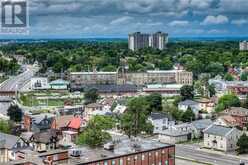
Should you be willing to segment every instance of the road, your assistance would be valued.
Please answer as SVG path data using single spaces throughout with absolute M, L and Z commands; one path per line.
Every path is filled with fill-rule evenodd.
M 31 79 L 38 70 L 38 68 L 31 65 L 27 65 L 26 67 L 25 65 L 26 71 L 5 81 L 5 82 L 0 85 L 0 92 L 7 92 L 5 91 L 13 92 L 22 88 L 27 82 L 31 80 Z
M 218 154 L 204 151 L 194 146 L 184 145 L 176 145 L 176 156 L 182 157 L 194 160 L 201 162 L 204 162 L 209 163 L 215 165 L 239 165 L 240 161 L 240 159 L 235 156 L 233 156 L 222 154 Z M 247 165 L 248 163 L 248 157 L 247 160 L 241 160 L 244 161 Z

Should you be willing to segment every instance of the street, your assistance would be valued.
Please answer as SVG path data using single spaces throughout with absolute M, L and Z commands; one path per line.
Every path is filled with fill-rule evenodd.
M 195 160 L 200 162 L 209 163 L 215 165 L 239 165 L 240 161 L 237 157 L 228 155 L 212 153 L 211 152 L 207 152 L 193 146 L 178 144 L 180 145 L 176 145 L 176 156 L 190 159 Z M 248 157 L 246 161 L 242 160 L 243 161 L 247 164 L 248 164 Z
M 13 92 L 20 89 L 21 88 L 34 76 L 35 72 L 37 72 L 37 68 L 30 65 L 29 65 L 27 66 L 26 67 L 26 71 L 20 74 L 5 81 L 5 82 L 1 84 L 0 88 L 0 92 L 3 91 L 8 91 Z

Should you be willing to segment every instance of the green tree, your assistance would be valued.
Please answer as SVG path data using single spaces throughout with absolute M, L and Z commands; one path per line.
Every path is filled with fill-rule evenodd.
M 2 132 L 8 134 L 11 132 L 11 125 L 8 121 L 2 120 L 0 120 L 0 132 Z
M 113 118 L 104 116 L 95 116 L 94 118 L 90 120 L 86 128 L 78 137 L 76 141 L 77 144 L 80 145 L 88 145 L 92 147 L 95 147 L 100 146 L 111 139 L 111 135 L 105 131 L 108 129 L 110 129 L 114 127 L 115 125 L 115 121 Z
M 183 101 L 189 99 L 193 99 L 194 97 L 194 90 L 193 86 L 189 85 L 185 85 L 180 89 L 180 93 Z
M 239 154 L 244 154 L 248 153 L 248 136 L 245 134 L 243 134 L 239 139 L 237 143 L 238 149 L 237 150 Z
M 228 73 L 226 75 L 225 73 L 224 79 L 227 81 L 233 81 L 234 79 L 232 75 Z
M 245 108 L 248 108 L 248 95 L 246 95 L 246 98 L 243 104 L 244 109 Z
M 85 92 L 84 96 L 85 100 L 85 104 L 95 103 L 97 100 L 99 96 L 97 89 L 93 88 L 93 89 L 88 90 L 90 91 Z
M 240 77 L 241 80 L 243 81 L 247 81 L 248 77 L 248 72 L 243 72 Z
M 193 111 L 189 106 L 188 108 L 182 115 L 181 120 L 184 122 L 190 122 L 194 120 L 195 120 L 195 115 Z
M 7 115 L 11 118 L 9 119 L 15 122 L 19 122 L 22 121 L 23 113 L 21 109 L 16 105 L 11 105 L 8 110 L 7 113 Z
M 212 84 L 208 86 L 208 89 L 210 97 L 213 97 L 216 93 L 215 86 Z
M 151 112 L 154 111 L 162 111 L 162 98 L 161 94 L 155 93 L 154 94 L 150 94 L 150 95 L 146 97 L 149 107 L 149 109 Z
M 225 95 L 219 98 L 217 106 L 215 110 L 216 112 L 220 112 L 227 108 L 234 107 L 238 107 L 242 104 L 241 103 L 239 99 L 236 95 L 232 94 L 228 94 L 226 95 Z
M 138 98 L 134 98 L 129 101 L 128 104 L 127 112 L 124 113 L 121 118 L 121 128 L 130 138 L 132 135 L 136 137 L 139 133 L 144 132 L 148 133 L 152 131 L 147 130 L 148 126 L 150 129 L 150 126 L 148 125 L 147 127 L 147 124 L 149 124 L 147 121 L 149 114 L 149 106 L 147 102 L 146 98 L 142 97 L 136 97 Z

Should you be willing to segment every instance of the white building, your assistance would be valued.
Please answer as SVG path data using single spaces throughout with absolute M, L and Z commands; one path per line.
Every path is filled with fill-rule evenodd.
M 32 78 L 31 81 L 31 89 L 34 90 L 39 90 L 48 89 L 49 87 L 48 83 L 48 79 L 44 77 L 34 77 L 36 78 Z
M 239 43 L 240 49 L 240 51 L 247 51 L 248 49 L 248 42 L 247 41 L 243 41 Z
M 166 129 L 175 125 L 175 120 L 172 119 L 172 117 L 168 116 L 167 115 L 162 113 L 158 113 L 152 112 L 149 118 L 147 119 L 151 122 L 154 127 L 153 133 L 156 134 L 161 132 Z
M 163 50 L 165 49 L 168 42 L 168 35 L 167 33 L 157 32 L 158 33 L 151 34 L 149 37 L 149 46 L 153 48 L 160 49 L 158 50 Z
M 211 149 L 213 149 L 223 151 L 232 151 L 236 150 L 237 146 L 236 145 L 238 140 L 242 134 L 242 132 L 235 128 L 226 127 L 217 125 L 211 125 L 203 131 L 204 133 L 204 147 Z
M 178 107 L 178 109 L 184 112 L 187 111 L 188 108 L 190 108 L 194 113 L 197 118 L 199 114 L 200 109 L 201 110 L 199 106 L 199 103 L 191 100 L 184 100 L 186 101 L 179 102 Z

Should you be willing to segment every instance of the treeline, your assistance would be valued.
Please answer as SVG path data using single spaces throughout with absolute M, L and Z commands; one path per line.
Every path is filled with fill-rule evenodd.
M 192 71 L 196 77 L 201 73 L 209 73 L 213 76 L 218 74 L 223 75 L 226 73 L 228 67 L 232 66 L 243 67 L 248 66 L 248 52 L 240 52 L 238 42 L 182 42 L 170 43 L 167 50 L 159 51 L 161 50 L 154 50 L 149 48 L 140 50 L 135 52 L 129 51 L 127 42 L 91 42 L 69 41 L 62 41 L 58 42 L 37 43 L 25 44 L 16 44 L 8 45 L 2 48 L 3 51 L 8 54 L 21 54 L 26 56 L 27 60 L 31 63 L 37 60 L 43 67 L 43 73 L 50 67 L 54 72 L 69 71 L 86 71 L 95 67 L 97 70 L 106 71 L 114 71 L 121 65 L 128 65 L 129 71 L 143 71 L 157 68 L 166 70 L 171 69 L 175 63 L 179 63 L 185 67 L 188 71 Z

